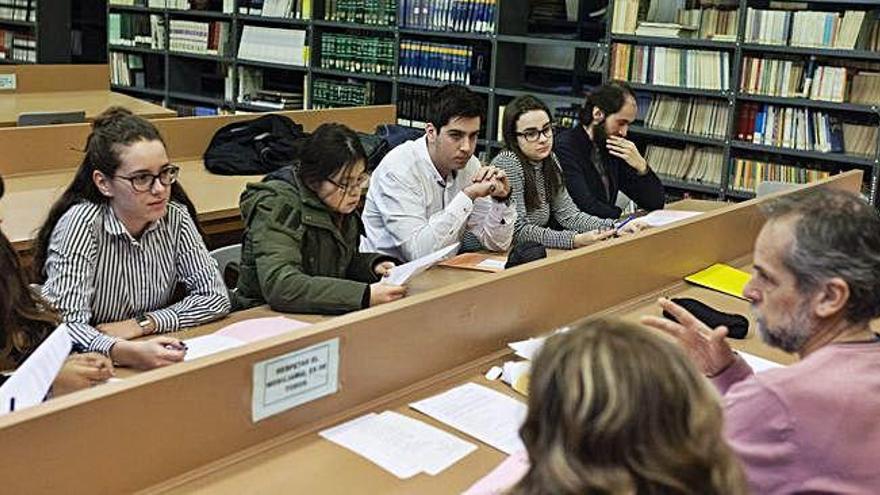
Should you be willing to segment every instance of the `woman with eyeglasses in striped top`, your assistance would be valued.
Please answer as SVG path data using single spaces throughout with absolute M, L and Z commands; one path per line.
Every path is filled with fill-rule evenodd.
M 85 156 L 71 184 L 53 206 L 37 237 L 34 265 L 37 280 L 43 283 L 42 294 L 58 311 L 70 328 L 73 341 L 84 350 L 108 355 L 120 365 L 149 369 L 181 361 L 185 353 L 185 346 L 177 339 L 164 337 L 135 341 L 129 340 L 145 335 L 168 332 L 204 323 L 224 316 L 230 310 L 230 301 L 216 264 L 207 251 L 196 221 L 194 207 L 177 181 L 180 169 L 169 162 L 163 139 L 153 124 L 125 109 L 116 107 L 107 110 L 96 118 L 86 144 Z M 186 294 L 178 301 L 175 297 L 179 284 Z

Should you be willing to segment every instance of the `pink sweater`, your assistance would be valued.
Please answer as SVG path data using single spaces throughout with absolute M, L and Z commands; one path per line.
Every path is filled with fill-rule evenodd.
M 743 463 L 752 491 L 757 494 L 824 493 L 853 494 L 880 494 L 880 342 L 832 344 L 820 349 L 794 365 L 757 374 L 741 358 L 713 380 L 724 397 L 725 407 L 725 432 L 730 444 Z

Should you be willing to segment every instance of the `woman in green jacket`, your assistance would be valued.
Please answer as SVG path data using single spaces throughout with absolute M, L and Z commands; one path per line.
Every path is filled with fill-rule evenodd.
M 359 253 L 358 246 L 363 227 L 357 209 L 364 185 L 369 177 L 366 172 L 366 154 L 355 133 L 342 124 L 322 124 L 305 142 L 299 154 L 299 162 L 268 175 L 262 182 L 249 184 L 240 199 L 240 207 L 245 224 L 240 272 L 236 297 L 240 306 L 245 307 L 266 303 L 276 311 L 302 313 L 338 314 L 392 301 L 404 297 L 407 288 L 385 283 L 380 280 L 394 266 L 396 259 L 374 253 Z

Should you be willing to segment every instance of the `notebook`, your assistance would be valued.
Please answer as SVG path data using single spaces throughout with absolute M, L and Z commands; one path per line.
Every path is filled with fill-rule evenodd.
M 742 299 L 746 299 L 743 295 L 744 288 L 752 276 L 748 273 L 725 264 L 717 263 L 709 267 L 696 273 L 685 277 L 685 280 L 691 283 L 734 296 Z

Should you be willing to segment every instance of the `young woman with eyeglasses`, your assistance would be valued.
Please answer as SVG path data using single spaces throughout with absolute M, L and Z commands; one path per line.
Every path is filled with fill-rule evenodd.
M 135 341 L 128 340 L 148 334 L 169 332 L 204 323 L 225 315 L 230 310 L 230 301 L 216 264 L 207 251 L 197 224 L 194 207 L 177 181 L 180 169 L 169 162 L 164 142 L 154 125 L 124 109 L 116 107 L 107 110 L 96 118 L 86 144 L 85 156 L 72 182 L 53 206 L 37 237 L 34 265 L 37 280 L 43 283 L 42 294 L 58 311 L 70 328 L 75 342 L 82 350 L 107 354 L 120 365 L 149 369 L 181 361 L 186 353 L 183 344 L 177 339 L 164 337 Z M 179 300 L 174 299 L 180 285 L 186 294 Z
M 396 263 L 394 258 L 374 253 L 360 253 L 358 248 L 363 226 L 357 210 L 363 189 L 367 183 L 366 154 L 355 133 L 342 124 L 323 124 L 300 147 L 298 164 L 283 168 L 269 175 L 260 183 L 249 184 L 241 197 L 240 206 L 245 225 L 240 273 L 236 293 L 237 306 L 246 307 L 267 303 L 275 310 L 287 312 L 329 314 L 343 313 L 396 300 L 406 295 L 406 288 L 380 281 Z
M 540 243 L 550 248 L 569 249 L 585 246 L 615 235 L 613 220 L 604 219 L 580 212 L 569 196 L 564 184 L 559 163 L 553 151 L 553 129 L 549 109 L 543 102 L 530 95 L 523 95 L 512 100 L 505 108 L 502 123 L 502 131 L 505 149 L 492 160 L 491 164 L 504 170 L 510 181 L 517 210 L 517 217 L 514 229 L 514 242 L 531 241 Z M 565 230 L 557 230 L 550 227 L 551 217 Z M 636 224 L 630 227 L 628 223 L 625 233 L 640 229 L 640 225 Z

